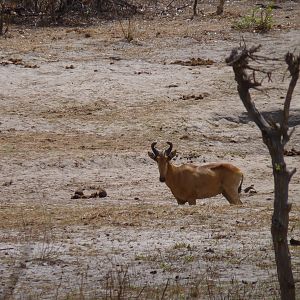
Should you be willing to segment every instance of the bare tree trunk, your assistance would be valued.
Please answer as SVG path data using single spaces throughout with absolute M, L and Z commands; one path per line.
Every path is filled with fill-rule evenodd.
M 219 0 L 219 5 L 218 3 L 216 14 L 219 15 L 223 14 L 224 10 L 224 8 L 225 0 Z
M 291 264 L 291 259 L 289 250 L 287 237 L 289 220 L 289 212 L 291 208 L 291 204 L 288 203 L 288 194 L 290 178 L 290 172 L 286 170 L 286 165 L 284 159 L 284 146 L 281 141 L 280 133 L 278 131 L 276 137 L 269 138 L 265 137 L 272 159 L 274 182 L 274 210 L 272 220 L 271 230 L 274 248 L 277 268 L 278 278 L 280 285 L 282 299 L 295 299 L 295 288 Z
M 2 2 L 0 5 L 1 6 L 0 19 L 0 35 L 3 35 L 4 34 L 3 30 L 4 24 L 4 15 L 3 8 L 4 10 L 4 5 Z
M 55 8 L 56 0 L 50 0 L 49 7 L 49 11 L 51 18 L 52 22 L 55 23 L 56 21 L 56 13 Z
M 194 0 L 193 9 L 193 16 L 197 16 L 197 8 L 198 0 Z
M 293 92 L 299 76 L 300 55 L 296 57 L 292 53 L 287 53 L 285 58 L 291 77 L 291 79 L 284 103 L 280 125 L 275 124 L 272 120 L 266 120 L 256 108 L 249 92 L 250 88 L 255 88 L 261 85 L 255 78 L 255 72 L 262 71 L 253 67 L 249 66 L 249 60 L 253 60 L 266 59 L 255 56 L 255 52 L 257 52 L 260 46 L 249 49 L 245 47 L 239 51 L 235 49 L 225 61 L 232 66 L 235 74 L 235 79 L 238 85 L 238 93 L 249 115 L 261 130 L 264 143 L 267 145 L 272 161 L 275 190 L 274 201 L 274 212 L 273 212 L 271 229 L 276 261 L 278 278 L 280 286 L 281 296 L 282 300 L 295 300 L 295 285 L 292 271 L 290 255 L 287 238 L 289 219 L 289 212 L 292 206 L 288 202 L 288 191 L 289 183 L 296 170 L 288 171 L 284 160 L 284 147 L 289 140 L 292 133 L 288 133 L 288 126 L 289 110 Z M 247 69 L 251 69 L 252 75 L 247 74 Z M 269 77 L 272 75 L 267 73 Z

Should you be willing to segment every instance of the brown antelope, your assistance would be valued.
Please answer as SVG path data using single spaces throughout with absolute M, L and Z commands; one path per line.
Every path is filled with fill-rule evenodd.
M 161 182 L 165 182 L 176 199 L 179 205 L 183 205 L 187 202 L 191 205 L 196 205 L 196 199 L 200 199 L 212 197 L 221 194 L 227 199 L 230 204 L 234 205 L 238 205 L 242 204 L 239 194 L 240 193 L 243 180 L 243 175 L 240 169 L 229 163 L 212 163 L 199 166 L 191 164 L 185 164 L 178 166 L 176 166 L 170 163 L 171 159 L 176 155 L 176 150 L 172 151 L 173 146 L 171 142 L 166 142 L 169 146 L 167 150 L 163 151 L 159 151 L 155 148 L 156 142 L 151 143 L 152 152 L 148 152 L 149 157 L 157 162 L 160 176 L 159 178 Z

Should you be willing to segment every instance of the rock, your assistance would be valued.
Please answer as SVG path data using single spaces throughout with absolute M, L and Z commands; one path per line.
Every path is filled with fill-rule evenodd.
M 83 196 L 81 196 L 75 193 L 71 198 L 72 199 L 79 199 Z
M 295 148 L 290 149 L 292 150 L 286 150 L 285 148 L 284 153 L 284 155 L 287 156 L 300 156 L 300 151 L 295 149 Z
M 79 188 L 75 191 L 73 197 L 72 195 L 71 199 L 84 199 L 95 198 L 99 197 L 102 198 L 107 196 L 107 194 L 105 190 L 99 187 L 92 186 L 91 190 L 92 189 L 94 189 L 99 190 L 91 193 L 92 194 L 86 195 L 84 193 L 84 188 Z
M 245 193 L 249 193 L 252 194 L 257 193 L 257 192 L 254 187 L 254 185 L 253 185 L 246 187 L 244 190 Z
M 12 185 L 13 181 L 11 179 L 10 181 L 4 182 L 3 185 L 4 186 L 6 187 Z
M 93 192 L 95 193 L 90 193 L 92 194 L 88 197 L 91 198 L 97 198 L 98 196 L 98 192 Z
M 296 240 L 292 238 L 290 240 L 290 244 L 293 246 L 299 246 L 300 245 L 300 241 L 298 240 Z
M 206 251 L 204 252 L 211 253 L 215 253 L 215 252 L 212 248 L 208 248 L 204 250 Z
M 184 135 L 179 138 L 182 140 L 188 140 L 190 137 L 188 135 Z
M 99 198 L 103 198 L 107 196 L 107 193 L 104 189 L 100 188 L 98 190 L 98 196 Z
M 84 195 L 83 190 L 85 189 L 81 188 L 79 188 L 75 191 L 75 195 L 83 196 Z
M 214 62 L 214 61 L 210 59 L 204 59 L 197 57 L 199 58 L 192 58 L 186 61 L 181 60 L 177 60 L 173 62 L 170 63 L 172 64 L 176 64 L 184 66 L 209 66 L 215 63 Z

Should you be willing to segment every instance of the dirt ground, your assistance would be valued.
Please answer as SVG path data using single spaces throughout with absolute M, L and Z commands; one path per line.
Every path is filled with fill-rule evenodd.
M 224 63 L 232 48 L 238 46 L 243 36 L 248 46 L 262 44 L 262 55 L 281 57 L 288 51 L 300 51 L 300 3 L 289 1 L 281 3 L 282 8 L 273 11 L 275 25 L 269 33 L 242 32 L 232 29 L 232 23 L 254 7 L 254 1 L 226 2 L 226 14 L 221 17 L 214 16 L 215 2 L 198 5 L 204 13 L 191 20 L 191 8 L 158 16 L 147 14 L 131 20 L 133 39 L 131 43 L 126 42 L 119 21 L 104 21 L 89 27 L 63 27 L 41 28 L 11 27 L 8 35 L 0 40 L 0 187 L 0 299 L 275 299 L 279 297 L 270 230 L 273 201 L 273 184 L 271 162 L 256 125 L 248 119 L 237 93 L 232 69 Z M 146 156 L 153 141 L 158 141 L 158 148 L 166 147 L 165 141 L 172 141 L 179 154 L 174 163 L 228 161 L 241 168 L 245 174 L 244 187 L 255 186 L 251 193 L 241 192 L 242 206 L 230 206 L 222 196 L 197 201 L 197 206 L 179 206 L 166 186 L 159 182 L 157 165 Z M 284 99 L 288 78 L 283 81 L 285 67 L 283 63 L 276 71 L 268 93 L 254 92 L 252 96 L 260 110 L 272 114 L 275 121 Z M 290 183 L 290 201 L 293 205 L 290 215 L 289 238 L 300 239 L 300 174 L 298 170 Z M 300 83 L 293 95 L 290 125 L 296 129 L 286 149 L 300 151 Z M 300 247 L 290 246 L 297 295 L 300 296 Z M 107 198 L 71 199 L 77 189 L 84 189 L 85 196 L 95 192 L 99 186 L 107 191 Z M 197 66 L 185 65 L 192 59 L 210 59 L 212 64 Z M 298 155 L 286 157 L 287 166 L 300 168 Z M 128 21 L 122 21 L 123 29 L 128 30 Z

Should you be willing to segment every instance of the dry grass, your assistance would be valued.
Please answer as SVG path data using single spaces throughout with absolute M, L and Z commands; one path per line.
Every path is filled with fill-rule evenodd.
M 258 229 L 269 224 L 272 211 L 272 207 L 271 202 L 268 207 L 261 205 L 235 208 L 226 205 L 222 206 L 215 205 L 203 204 L 194 208 L 186 207 L 178 208 L 177 206 L 163 205 L 155 205 L 139 203 L 129 204 L 116 206 L 108 203 L 92 205 L 83 205 L 77 204 L 65 206 L 33 204 L 30 205 L 26 204 L 5 204 L 0 206 L 0 228 L 5 229 L 17 229 L 21 227 L 27 227 L 38 228 L 47 224 L 51 221 L 57 227 L 62 227 L 67 225 L 120 226 L 156 226 L 163 221 L 162 227 L 167 227 L 175 225 L 186 219 L 185 225 L 205 225 L 212 219 L 221 221 L 226 214 L 228 223 L 234 223 L 236 227 L 241 230 Z M 290 222 L 294 222 L 298 225 L 299 220 L 296 216 L 299 207 L 295 207 L 295 214 L 292 214 Z M 223 224 L 213 222 L 211 225 L 214 229 L 221 228 Z

